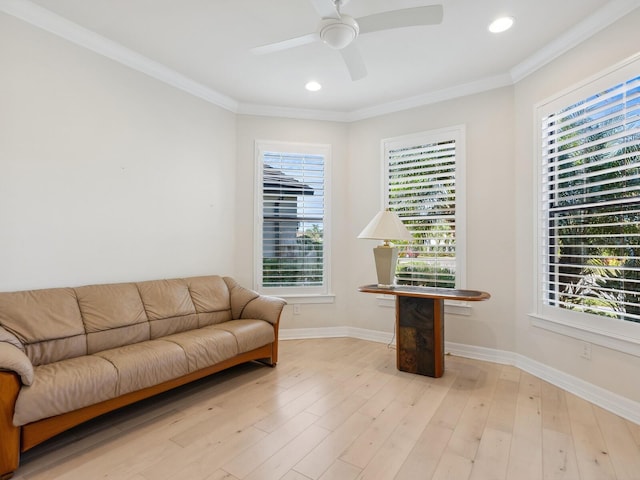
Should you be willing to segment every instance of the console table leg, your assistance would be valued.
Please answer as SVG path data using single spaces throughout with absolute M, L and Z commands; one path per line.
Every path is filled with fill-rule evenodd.
M 402 371 L 420 374 L 438 378 L 442 376 L 444 371 L 444 300 L 435 298 L 425 298 L 406 296 L 396 296 L 397 360 L 397 368 Z

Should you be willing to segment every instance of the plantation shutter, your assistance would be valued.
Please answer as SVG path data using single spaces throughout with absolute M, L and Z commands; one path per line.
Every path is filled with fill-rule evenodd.
M 546 114 L 541 118 L 542 146 L 540 250 L 542 302 L 547 305 L 581 312 L 633 321 L 640 320 L 640 75 Z
M 262 156 L 262 271 L 260 287 L 315 287 L 324 285 L 324 248 L 323 240 L 325 209 L 325 157 L 320 155 L 273 152 L 264 152 Z
M 402 143 L 396 146 L 392 145 L 386 150 L 387 164 L 387 182 L 389 207 L 396 212 L 415 239 L 409 243 L 402 243 L 396 275 L 400 284 L 418 285 L 449 288 L 456 288 L 456 139 L 447 136 L 436 141 L 421 143 Z

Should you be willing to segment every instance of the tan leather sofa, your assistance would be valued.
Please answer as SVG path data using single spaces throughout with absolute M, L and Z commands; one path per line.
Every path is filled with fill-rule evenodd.
M 277 360 L 278 323 L 285 301 L 279 298 L 264 296 L 242 287 L 230 277 L 204 276 L 189 278 L 0 293 L 0 479 L 9 479 L 18 467 L 20 453 L 69 428 L 104 413 L 240 363 L 257 359 L 275 367 Z

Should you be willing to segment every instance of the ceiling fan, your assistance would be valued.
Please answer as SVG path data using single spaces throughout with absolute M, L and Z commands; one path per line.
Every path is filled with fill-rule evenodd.
M 302 36 L 253 48 L 251 51 L 255 54 L 265 54 L 296 47 L 318 41 L 322 41 L 330 47 L 339 51 L 347 67 L 353 81 L 364 78 L 367 74 L 367 70 L 360 53 L 354 41 L 361 34 L 397 28 L 415 26 L 434 25 L 442 22 L 443 14 L 442 5 L 433 5 L 395 10 L 369 15 L 356 19 L 348 15 L 341 13 L 341 8 L 350 0 L 310 0 L 321 18 L 320 22 L 316 31 Z

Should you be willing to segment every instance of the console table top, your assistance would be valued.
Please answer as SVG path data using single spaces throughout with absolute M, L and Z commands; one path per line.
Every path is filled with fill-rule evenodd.
M 362 292 L 379 294 L 428 298 L 464 301 L 480 301 L 489 299 L 491 297 L 489 293 L 481 291 L 475 290 L 451 289 L 447 288 L 427 287 L 397 285 L 389 287 L 380 287 L 376 284 L 361 286 L 357 289 Z

